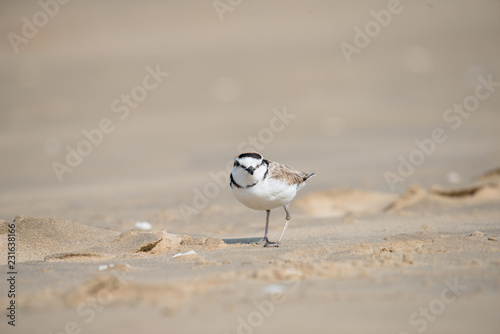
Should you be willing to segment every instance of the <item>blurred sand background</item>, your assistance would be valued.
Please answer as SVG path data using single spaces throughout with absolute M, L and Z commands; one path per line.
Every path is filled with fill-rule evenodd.
M 251 1 L 243 1 L 220 18 L 212 2 L 172 2 L 146 1 L 68 2 L 16 53 L 7 36 L 12 32 L 20 35 L 24 17 L 31 18 L 42 9 L 36 1 L 2 2 L 0 14 L 0 88 L 0 219 L 11 222 L 19 213 L 29 218 L 18 217 L 19 279 L 19 325 L 14 330 L 2 320 L 1 333 L 60 333 L 68 321 L 75 321 L 85 333 L 123 332 L 238 333 L 239 317 L 247 319 L 259 303 L 277 291 L 286 297 L 260 325 L 239 332 L 278 332 L 414 333 L 423 328 L 409 322 L 409 316 L 439 297 L 447 281 L 457 280 L 468 287 L 420 332 L 439 333 L 499 332 L 500 196 L 498 173 L 481 176 L 500 167 L 500 89 L 491 94 L 456 130 L 443 120 L 445 111 L 474 93 L 481 76 L 500 81 L 500 1 L 401 1 L 402 10 L 348 64 L 339 46 L 342 41 L 353 45 L 354 29 L 374 20 L 369 11 L 387 9 L 388 1 Z M 244 242 L 262 235 L 266 214 L 249 210 L 234 199 L 228 186 L 223 188 L 196 214 L 184 219 L 178 208 L 194 205 L 195 193 L 214 181 L 209 173 L 222 173 L 245 141 L 269 127 L 277 109 L 296 116 L 259 151 L 267 158 L 316 175 L 299 194 L 291 209 L 293 219 L 280 249 L 265 249 Z M 427 139 L 435 127 L 443 128 L 448 139 L 392 191 L 383 174 L 397 171 L 399 154 L 407 157 L 417 147 L 413 141 Z M 60 183 L 51 165 L 55 160 L 64 164 L 68 146 L 75 148 L 85 138 L 81 131 L 97 128 L 104 117 L 112 120 L 115 127 Z M 142 83 L 148 67 L 170 73 L 123 121 L 110 104 Z M 102 290 L 113 296 L 91 320 L 83 311 Z M 271 237 L 276 238 L 284 221 L 281 209 L 272 212 Z M 2 224 L 1 264 L 5 264 L 6 226 Z M 135 231 L 137 221 L 151 222 L 152 232 Z M 196 256 L 172 258 L 174 253 L 196 250 Z M 126 284 L 116 280 L 116 272 L 127 274 Z M 0 300 L 7 301 L 3 287 Z

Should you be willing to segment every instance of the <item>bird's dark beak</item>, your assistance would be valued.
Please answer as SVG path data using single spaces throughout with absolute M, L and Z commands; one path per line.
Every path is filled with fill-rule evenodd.
M 246 169 L 252 176 L 254 174 L 255 168 L 251 167 L 249 167 Z

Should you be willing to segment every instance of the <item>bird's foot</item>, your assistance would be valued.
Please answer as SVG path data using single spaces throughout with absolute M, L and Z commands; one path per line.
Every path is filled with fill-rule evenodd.
M 264 237 L 264 238 L 260 240 L 255 242 L 255 244 L 264 244 L 264 245 L 268 243 L 270 243 L 270 242 L 267 237 Z
M 280 242 L 272 242 L 268 241 L 265 245 L 264 243 L 264 247 L 274 247 L 278 248 L 280 244 L 278 243 Z

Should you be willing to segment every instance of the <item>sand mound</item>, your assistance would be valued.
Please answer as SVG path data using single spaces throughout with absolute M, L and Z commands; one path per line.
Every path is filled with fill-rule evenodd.
M 395 195 L 391 194 L 376 192 L 363 191 L 352 189 L 333 189 L 324 191 L 313 192 L 296 201 L 296 205 L 303 211 L 314 217 L 322 218 L 329 217 L 335 217 L 344 216 L 350 214 L 367 214 L 381 211 L 391 203 L 395 199 Z
M 451 207 L 461 207 L 491 202 L 496 202 L 500 201 L 500 184 L 492 183 L 479 184 L 464 188 L 448 190 L 444 190 L 438 187 L 434 187 L 426 191 L 418 185 L 410 186 L 404 194 L 386 208 L 386 212 L 396 212 L 401 210 L 416 211 L 425 211 L 431 209 L 443 209 Z
M 42 261 L 47 255 L 73 252 L 77 253 L 80 249 L 87 249 L 97 245 L 111 242 L 119 233 L 112 231 L 90 227 L 79 223 L 56 218 L 29 218 L 19 215 L 14 220 L 16 232 L 16 244 L 17 248 L 16 253 L 17 262 L 32 261 Z M 2 255 L 6 250 L 7 228 L 8 223 L 3 223 L 0 227 L 1 249 Z M 2 256 L 0 263 L 5 264 L 6 256 Z
M 227 245 L 221 239 L 213 238 L 195 238 L 167 233 L 163 231 L 150 232 L 132 231 L 123 233 L 91 227 L 78 223 L 56 218 L 27 218 L 21 215 L 16 217 L 14 221 L 16 228 L 17 262 L 34 261 L 65 261 L 78 262 L 99 261 L 116 257 L 131 257 L 163 254 L 191 249 L 198 250 L 208 250 L 222 248 Z M 0 227 L 0 252 L 6 255 L 8 222 L 1 222 Z M 7 256 L 2 256 L 0 263 L 5 264 Z
M 490 202 L 500 201 L 500 168 L 481 175 L 472 185 L 461 188 L 448 190 L 435 186 L 427 191 L 418 185 L 412 185 L 398 198 L 393 194 L 352 189 L 334 189 L 323 191 L 313 192 L 299 199 L 295 203 L 301 210 L 313 217 L 320 218 L 367 214 L 383 212 L 392 212 L 405 209 L 414 211 L 423 210 L 442 209 L 455 206 L 466 206 Z

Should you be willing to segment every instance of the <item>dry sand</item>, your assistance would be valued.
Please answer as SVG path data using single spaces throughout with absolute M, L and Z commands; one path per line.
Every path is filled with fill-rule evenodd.
M 356 190 L 311 192 L 296 203 L 309 209 L 306 215 L 298 215 L 281 248 L 269 250 L 253 243 L 257 238 L 225 239 L 172 234 L 162 231 L 149 232 L 134 230 L 122 233 L 92 227 L 58 218 L 15 218 L 18 247 L 20 332 L 64 330 L 64 325 L 69 322 L 88 332 L 103 333 L 113 326 L 130 333 L 151 325 L 153 333 L 165 326 L 177 332 L 246 332 L 265 325 L 266 331 L 287 329 L 298 334 L 309 326 L 316 331 L 327 332 L 326 328 L 334 325 L 342 331 L 395 332 L 432 328 L 431 332 L 474 332 L 481 321 L 481 332 L 494 333 L 498 327 L 496 314 L 500 305 L 498 294 L 500 282 L 500 228 L 498 224 L 500 213 L 500 183 L 497 176 L 491 176 L 477 184 L 451 191 L 427 190 L 413 185 L 401 196 L 381 206 L 381 198 L 387 199 L 390 195 Z M 7 221 L 1 225 L 1 255 L 6 253 Z M 429 321 L 419 314 L 421 308 L 430 310 Z M 322 206 L 307 206 L 317 197 Z M 136 320 L 129 327 L 126 314 Z M 190 250 L 195 254 L 174 257 Z M 360 316 L 365 320 L 353 325 Z M 276 226 L 272 230 L 273 237 L 278 232 Z
M 338 46 L 342 42 L 353 43 L 355 29 L 374 19 L 370 11 L 386 9 L 389 1 L 243 1 L 220 20 L 211 2 L 69 2 L 15 53 L 6 37 L 9 32 L 21 33 L 22 17 L 32 18 L 41 8 L 37 2 L 7 2 L 0 12 L 0 78 L 2 94 L 0 101 L 0 291 L 0 333 L 496 333 L 500 330 L 500 87 L 454 128 L 444 117 L 448 109 L 475 93 L 481 75 L 500 82 L 500 1 L 401 1 L 403 9 L 348 65 Z M 228 186 L 226 164 L 260 135 L 258 150 L 267 158 L 315 174 L 291 205 L 292 220 L 279 249 L 268 249 L 252 243 L 262 237 L 266 213 L 249 210 L 234 199 Z M 107 117 L 116 127 L 59 183 L 51 164 L 66 161 L 67 147 L 74 148 L 86 137 L 81 131 L 94 129 Z M 442 128 L 447 139 L 391 191 L 383 173 L 396 171 L 401 160 L 418 148 L 414 141 L 429 138 L 435 128 Z M 7 326 L 7 223 L 16 224 L 17 262 L 17 327 Z M 111 103 L 142 83 L 148 67 L 171 73 L 127 115 L 113 112 Z M 270 239 L 277 239 L 284 222 L 284 212 L 278 209 L 271 213 Z M 294 115 L 268 139 L 261 133 L 276 124 L 276 110 Z M 215 195 L 203 200 L 208 184 L 221 184 Z M 145 232 L 134 227 L 140 221 L 148 221 L 153 228 Z

